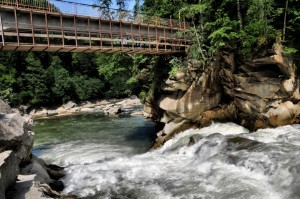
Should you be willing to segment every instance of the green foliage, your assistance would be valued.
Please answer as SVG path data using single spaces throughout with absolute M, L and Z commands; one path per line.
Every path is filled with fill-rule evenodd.
M 97 65 L 99 66 L 98 68 L 99 74 L 103 77 L 106 82 L 106 87 L 110 88 L 109 89 L 105 94 L 106 97 L 126 97 L 130 95 L 132 95 L 132 90 L 137 82 L 133 76 L 132 67 L 132 65 L 134 65 L 132 57 L 129 56 L 124 54 L 116 54 L 112 55 L 104 54 L 99 54 L 99 55 L 96 60 Z
M 140 60 L 134 62 L 131 56 L 118 54 L 115 55 L 75 53 L 63 53 L 59 54 L 41 53 L 36 53 L 0 52 L 0 97 L 5 99 L 10 102 L 13 106 L 24 104 L 39 106 L 58 104 L 66 103 L 69 100 L 81 101 L 97 99 L 104 97 L 126 97 L 133 94 L 139 94 L 139 81 L 137 77 L 139 73 L 139 69 L 133 66 L 139 62 L 143 62 L 143 58 L 139 56 Z
M 89 100 L 92 99 L 96 99 L 102 96 L 102 89 L 104 88 L 104 84 L 103 83 L 100 79 L 94 78 L 90 78 L 86 76 L 74 76 L 71 81 L 75 89 L 76 97 L 78 99 L 81 101 Z
M 50 88 L 48 85 L 49 81 L 48 80 L 49 76 L 47 74 L 45 69 L 38 58 L 35 53 L 29 52 L 28 55 L 25 60 L 27 65 L 26 73 L 21 76 L 23 79 L 23 83 L 24 87 L 22 88 L 24 93 L 23 95 L 29 98 L 30 99 L 25 99 L 21 102 L 25 102 L 28 100 L 30 104 L 35 105 L 47 103 L 51 97 L 50 92 Z
M 282 37 L 282 32 L 284 28 L 284 15 L 287 10 L 287 17 L 286 38 L 285 45 L 299 50 L 299 40 L 297 36 L 300 26 L 299 0 L 288 0 L 284 1 L 274 0 L 224 0 L 218 1 L 202 0 L 200 1 L 180 1 L 183 5 L 179 11 L 180 15 L 190 21 L 194 25 L 189 29 L 188 34 L 192 41 L 192 44 L 189 50 L 189 57 L 200 59 L 204 62 L 208 62 L 217 50 L 227 45 L 230 46 L 243 56 L 248 57 L 254 56 L 261 51 L 270 47 L 278 38 Z M 286 11 L 287 4 L 288 6 Z
M 170 60 L 169 64 L 171 65 L 171 70 L 169 71 L 169 75 L 171 76 L 175 76 L 176 74 L 177 73 L 184 70 L 184 66 L 181 59 L 176 57 L 174 57 L 174 58 Z
M 194 21 L 198 20 L 195 18 L 202 13 L 204 13 L 208 8 L 208 4 L 192 4 L 190 5 L 186 5 L 179 10 L 180 15 L 182 15 L 186 18 L 191 19 Z
M 294 55 L 299 51 L 295 48 L 293 48 L 285 47 L 283 53 L 287 55 Z
M 3 66 L 5 65 L 0 64 L 0 89 L 1 87 L 0 93 L 0 97 L 1 99 L 10 100 L 13 91 L 12 87 L 16 81 L 15 78 L 16 71 L 14 68 Z

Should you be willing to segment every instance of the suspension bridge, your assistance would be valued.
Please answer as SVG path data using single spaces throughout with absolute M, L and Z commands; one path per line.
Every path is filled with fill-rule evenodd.
M 185 53 L 189 44 L 187 33 L 189 27 L 185 20 L 164 19 L 140 14 L 136 14 L 128 11 L 113 9 L 108 9 L 95 5 L 91 5 L 62 0 L 0 0 L 0 50 L 5 51 L 40 51 L 53 52 L 94 52 L 117 53 L 140 54 L 168 54 Z

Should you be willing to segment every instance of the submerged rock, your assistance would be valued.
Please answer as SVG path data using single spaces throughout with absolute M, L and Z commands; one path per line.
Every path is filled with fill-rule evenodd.
M 250 149 L 248 148 L 255 146 L 260 143 L 260 142 L 241 137 L 234 137 L 232 138 L 228 138 L 227 140 L 228 144 L 228 148 L 238 150 Z

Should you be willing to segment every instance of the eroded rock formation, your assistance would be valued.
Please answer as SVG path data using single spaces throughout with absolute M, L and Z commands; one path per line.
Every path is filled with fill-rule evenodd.
M 216 55 L 215 60 L 210 66 L 202 66 L 201 63 L 195 60 L 189 60 L 188 66 L 184 72 L 180 72 L 168 79 L 163 87 L 164 94 L 158 103 L 162 116 L 159 117 L 159 121 L 165 123 L 164 129 L 158 133 L 155 147 L 159 146 L 169 139 L 175 134 L 189 128 L 208 126 L 212 121 L 231 122 L 235 122 L 253 130 L 260 128 L 273 127 L 284 125 L 300 123 L 300 109 L 299 78 L 297 75 L 297 68 L 294 62 L 283 56 L 279 45 L 274 45 L 273 54 L 269 56 L 262 57 L 257 59 L 244 61 L 238 59 L 229 49 L 221 51 Z M 154 112 L 150 107 L 146 107 L 145 111 Z

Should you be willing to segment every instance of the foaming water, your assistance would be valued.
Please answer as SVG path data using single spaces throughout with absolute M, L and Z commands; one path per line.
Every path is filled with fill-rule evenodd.
M 246 129 L 233 123 L 220 124 L 216 123 L 206 128 L 188 130 L 176 136 L 159 149 L 144 153 L 136 147 L 141 145 L 128 144 L 124 145 L 122 137 L 118 133 L 97 141 L 87 140 L 70 140 L 66 143 L 57 143 L 51 144 L 45 149 L 41 149 L 38 155 L 50 162 L 66 166 L 67 175 L 63 180 L 66 186 L 63 194 L 75 195 L 82 198 L 159 199 L 230 199 L 293 199 L 300 198 L 300 156 L 300 125 L 288 126 L 271 129 L 266 129 L 251 133 Z M 132 121 L 130 127 L 134 127 L 136 121 Z M 131 118 L 125 122 L 130 123 Z

